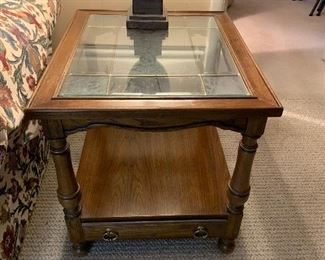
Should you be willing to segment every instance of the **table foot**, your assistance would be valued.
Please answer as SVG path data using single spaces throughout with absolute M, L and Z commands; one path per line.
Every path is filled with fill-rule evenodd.
M 230 239 L 226 239 L 220 238 L 218 242 L 218 245 L 219 249 L 222 253 L 229 254 L 233 252 L 235 247 L 235 240 Z
M 91 247 L 92 247 L 92 243 L 90 242 L 82 242 L 84 243 L 74 244 L 72 245 L 73 253 L 74 256 L 82 257 L 83 256 L 87 256 Z

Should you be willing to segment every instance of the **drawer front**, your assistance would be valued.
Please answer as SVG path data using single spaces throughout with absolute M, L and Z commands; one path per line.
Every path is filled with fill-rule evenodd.
M 86 241 L 93 241 L 103 239 L 107 241 L 111 241 L 119 239 L 145 239 L 152 238 L 150 239 L 159 238 L 181 238 L 192 237 L 196 238 L 219 237 L 224 235 L 227 225 L 227 219 L 221 219 L 215 220 L 209 219 L 211 220 L 194 220 L 160 221 L 145 221 L 123 222 L 86 222 L 82 223 Z

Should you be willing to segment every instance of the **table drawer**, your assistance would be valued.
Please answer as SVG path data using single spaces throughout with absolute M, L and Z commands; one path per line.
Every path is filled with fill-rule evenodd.
M 168 238 L 179 238 L 192 237 L 196 238 L 219 237 L 224 235 L 227 224 L 227 219 L 211 219 L 207 220 L 188 220 L 156 221 L 145 221 L 123 222 L 83 222 L 83 228 L 86 241 L 91 241 L 103 239 L 109 241 L 120 239 L 125 239 Z

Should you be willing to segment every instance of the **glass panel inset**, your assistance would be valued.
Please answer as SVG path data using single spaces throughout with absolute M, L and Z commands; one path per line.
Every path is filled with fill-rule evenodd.
M 159 30 L 155 31 L 145 30 L 126 30 L 126 16 L 112 15 L 91 15 L 71 64 L 68 74 L 58 95 L 62 98 L 89 98 L 93 97 L 106 98 L 162 98 L 166 97 L 187 98 L 249 97 L 250 94 L 243 81 L 213 17 L 209 16 L 169 16 L 169 30 Z
M 160 95 L 167 96 L 183 96 L 190 97 L 193 95 L 204 95 L 204 88 L 202 82 L 199 78 L 195 77 L 148 77 L 141 76 L 137 77 L 112 77 L 110 82 L 109 91 L 109 95 L 120 96 L 125 96 L 126 94 L 130 96 L 144 96 L 144 97 Z
M 115 27 L 119 28 L 126 27 L 126 17 L 121 15 L 90 15 L 89 20 L 88 18 L 87 28 L 94 27 L 104 28 L 107 27 Z
M 177 27 L 184 28 L 216 28 L 217 26 L 214 17 L 208 16 L 178 16 L 174 17 L 170 16 L 169 19 L 169 24 L 170 22 L 169 28 L 179 28 Z
M 109 77 L 105 76 L 99 76 L 71 75 L 66 78 L 66 79 L 64 84 L 60 91 L 60 96 L 66 97 L 69 96 L 76 96 L 76 89 L 78 89 L 78 96 L 99 96 L 106 95 L 107 93 L 107 88 L 109 81 Z
M 203 74 L 230 75 L 234 75 L 238 74 L 238 70 L 237 70 L 230 54 L 223 41 L 220 41 L 221 36 L 219 30 L 215 28 L 195 29 L 190 28 L 189 32 L 190 36 L 195 55 L 196 55 L 197 62 L 200 67 L 200 73 Z
M 187 30 L 177 29 L 171 29 L 167 32 L 162 30 L 156 31 L 141 31 L 121 29 L 118 34 L 118 44 L 116 48 L 115 57 L 112 72 L 113 75 L 118 75 L 122 76 L 149 75 L 171 76 L 180 75 L 182 76 L 187 75 L 199 74 L 200 72 L 193 52 L 191 40 Z
M 204 76 L 202 77 L 206 92 L 207 95 L 211 95 L 211 96 L 215 95 L 222 96 L 242 96 L 249 95 L 249 93 L 245 87 L 244 83 L 243 82 L 239 77 L 235 76 Z
M 118 28 L 104 27 L 87 27 L 85 30 L 80 42 L 81 47 L 84 45 L 92 46 L 96 47 L 101 46 L 108 48 L 107 47 L 115 48 L 114 47 L 117 43 L 117 36 Z
M 70 71 L 71 75 L 80 74 L 86 74 L 84 75 L 91 74 L 89 75 L 96 74 L 105 74 L 107 75 L 111 73 L 115 52 L 113 50 L 109 49 L 102 48 L 98 46 L 94 47 L 90 47 L 84 46 L 83 48 L 79 48 L 76 53 L 71 66 Z

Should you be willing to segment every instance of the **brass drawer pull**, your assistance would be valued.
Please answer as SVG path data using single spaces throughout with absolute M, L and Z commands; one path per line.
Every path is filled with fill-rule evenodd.
M 108 228 L 104 234 L 103 235 L 103 240 L 108 241 L 113 241 L 117 240 L 119 236 L 118 232 L 115 232 Z
M 193 233 L 194 238 L 197 238 L 204 239 L 208 237 L 208 232 L 206 228 L 201 226 L 199 226 Z

